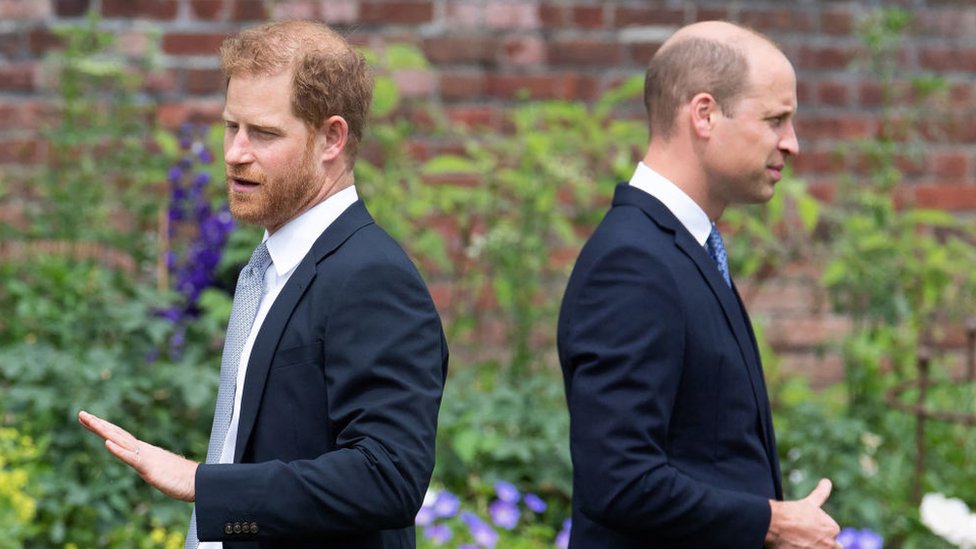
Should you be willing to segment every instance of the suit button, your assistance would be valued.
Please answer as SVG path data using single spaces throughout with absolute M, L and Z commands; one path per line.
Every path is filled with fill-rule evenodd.
M 233 528 L 232 524 L 228 522 L 229 523 L 225 523 L 224 530 L 225 534 L 229 534 L 228 535 L 233 533 Z
M 242 526 L 240 522 L 235 522 L 233 526 L 233 532 L 236 534 L 240 534 L 242 531 Z
M 256 522 L 252 522 L 250 525 L 250 530 L 252 534 L 257 534 L 258 532 L 258 526 Z

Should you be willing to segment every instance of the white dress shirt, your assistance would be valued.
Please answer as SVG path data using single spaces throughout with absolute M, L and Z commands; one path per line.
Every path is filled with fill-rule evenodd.
M 704 210 L 697 203 L 675 184 L 640 161 L 629 184 L 655 197 L 665 205 L 691 234 L 700 245 L 704 246 L 712 228 L 712 224 Z
M 272 260 L 273 269 L 265 268 L 263 294 L 251 329 L 241 354 L 241 362 L 238 368 L 233 413 L 218 463 L 228 464 L 233 462 L 235 452 L 243 387 L 250 355 L 257 335 L 270 309 L 278 295 L 304 257 L 308 254 L 315 241 L 348 207 L 358 200 L 358 193 L 353 185 L 331 196 L 286 224 L 270 236 L 265 232 L 264 238 Z M 201 542 L 198 549 L 222 549 L 222 542 Z

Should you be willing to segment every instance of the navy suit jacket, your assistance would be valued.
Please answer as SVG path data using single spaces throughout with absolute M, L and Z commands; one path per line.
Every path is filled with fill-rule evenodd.
M 448 352 L 439 317 L 423 280 L 405 253 L 372 219 L 361 201 L 355 202 L 324 231 L 282 289 L 259 330 L 249 361 L 243 390 L 234 464 L 200 465 L 196 475 L 196 507 L 199 538 L 204 541 L 222 540 L 226 549 L 261 548 L 415 548 L 414 520 L 427 488 L 434 464 L 436 421 L 447 368 Z
M 619 185 L 611 208 L 581 252 L 565 292 L 558 325 L 558 346 L 571 420 L 571 451 L 574 468 L 573 521 L 570 545 L 571 549 L 613 548 L 761 548 L 770 521 L 769 499 L 781 499 L 780 474 L 769 405 L 761 365 L 751 325 L 735 289 L 727 286 L 707 252 L 661 202 L 633 186 Z

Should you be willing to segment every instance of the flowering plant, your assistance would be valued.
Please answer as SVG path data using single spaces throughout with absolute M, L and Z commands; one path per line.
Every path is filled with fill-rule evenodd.
M 495 485 L 490 502 L 483 501 L 473 507 L 477 512 L 465 507 L 459 497 L 446 490 L 429 490 L 415 521 L 420 533 L 418 546 L 425 549 L 437 547 L 464 549 L 493 549 L 497 547 L 542 548 L 555 547 L 565 549 L 568 545 L 570 520 L 563 521 L 563 529 L 559 532 L 541 520 L 548 508 L 547 502 L 534 493 L 522 494 L 514 484 L 500 480 Z
M 931 493 L 924 496 L 920 505 L 920 514 L 921 522 L 933 532 L 947 541 L 962 549 L 973 549 L 976 545 L 976 514 L 971 513 L 965 502 L 957 498 L 949 498 L 939 493 Z
M 869 529 L 843 528 L 835 540 L 845 549 L 883 549 L 883 539 L 881 535 Z

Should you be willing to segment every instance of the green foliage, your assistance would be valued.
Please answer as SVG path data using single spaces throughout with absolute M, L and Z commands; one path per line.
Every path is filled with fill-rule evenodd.
M 534 373 L 514 382 L 504 375 L 491 363 L 480 365 L 468 365 L 456 370 L 446 388 L 438 424 L 438 458 L 435 477 L 452 491 L 463 494 L 478 493 L 480 487 L 502 480 L 529 487 L 553 505 L 567 510 L 571 492 L 571 465 L 568 448 L 568 417 L 561 383 L 548 373 Z
M 37 477 L 44 465 L 37 460 L 44 450 L 38 447 L 31 437 L 20 434 L 17 430 L 9 428 L 0 428 L 0 531 L 4 532 L 3 548 L 20 549 L 25 546 L 20 541 L 37 532 L 38 528 L 35 522 L 37 511 Z

